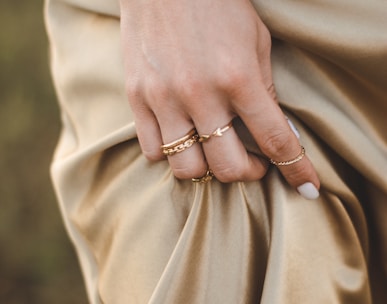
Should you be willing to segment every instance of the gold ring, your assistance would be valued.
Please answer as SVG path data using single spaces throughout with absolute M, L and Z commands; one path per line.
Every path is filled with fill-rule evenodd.
M 198 141 L 200 142 L 204 142 L 208 140 L 212 137 L 219 137 L 223 136 L 224 133 L 232 127 L 232 121 L 230 121 L 227 125 L 221 128 L 218 128 L 210 134 L 208 135 L 200 135 Z
M 303 146 L 299 146 L 301 147 L 301 152 L 294 159 L 286 161 L 276 161 L 272 159 L 270 159 L 270 163 L 275 165 L 278 166 L 285 166 L 293 164 L 300 161 L 304 156 L 305 154 L 305 148 Z
M 192 182 L 198 183 L 202 183 L 203 184 L 208 182 L 211 181 L 214 175 L 211 169 L 208 169 L 204 176 L 203 176 L 199 178 L 192 178 Z
M 170 143 L 162 145 L 160 148 L 161 148 L 163 154 L 169 156 L 173 155 L 177 153 L 181 152 L 190 147 L 195 143 L 198 142 L 199 136 L 197 133 L 195 128 L 192 128 L 187 134 L 180 138 Z

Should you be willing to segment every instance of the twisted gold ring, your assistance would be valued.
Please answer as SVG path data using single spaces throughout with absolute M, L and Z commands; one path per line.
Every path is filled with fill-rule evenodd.
M 305 154 L 305 148 L 303 146 L 299 146 L 301 147 L 301 151 L 294 159 L 286 161 L 276 161 L 272 159 L 269 160 L 271 164 L 273 164 L 277 166 L 285 166 L 293 164 L 300 161 L 304 156 Z
M 199 136 L 195 128 L 192 128 L 187 134 L 180 138 L 170 143 L 166 144 L 165 144 L 160 147 L 164 155 L 170 156 L 183 151 L 190 147 L 195 143 L 198 142 Z
M 192 178 L 192 182 L 198 183 L 202 183 L 203 184 L 208 182 L 211 181 L 214 175 L 211 169 L 208 169 L 204 176 L 203 176 L 199 178 Z
M 232 121 L 230 121 L 227 125 L 221 128 L 218 128 L 210 134 L 208 135 L 200 135 L 198 141 L 200 142 L 204 142 L 208 140 L 212 137 L 219 137 L 223 136 L 224 133 L 232 127 Z

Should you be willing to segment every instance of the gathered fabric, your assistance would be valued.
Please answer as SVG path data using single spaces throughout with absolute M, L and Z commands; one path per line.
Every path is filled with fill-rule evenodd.
M 62 130 L 51 168 L 52 178 L 67 231 L 76 249 L 84 276 L 90 303 L 161 303 L 225 304 L 246 303 L 280 304 L 321 303 L 380 304 L 387 303 L 387 78 L 387 6 L 380 0 L 251 1 L 272 35 L 272 60 L 273 78 L 282 109 L 292 120 L 301 135 L 300 142 L 317 170 L 321 183 L 320 197 L 314 201 L 305 200 L 288 184 L 273 165 L 262 180 L 252 182 L 220 183 L 215 179 L 205 184 L 175 179 L 167 161 L 150 162 L 142 155 L 136 136 L 136 131 L 124 86 L 125 79 L 120 38 L 119 3 L 112 0 L 46 0 L 46 22 L 51 48 L 52 71 L 61 111 Z M 259 150 L 241 121 L 233 123 L 248 150 L 256 154 Z

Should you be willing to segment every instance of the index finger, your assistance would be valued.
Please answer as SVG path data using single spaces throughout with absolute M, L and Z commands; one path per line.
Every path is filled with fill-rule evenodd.
M 237 101 L 233 103 L 235 110 L 251 133 L 264 155 L 271 159 L 291 186 L 295 187 L 302 196 L 308 199 L 314 199 L 318 197 L 320 184 L 317 174 L 306 153 L 302 153 L 303 149 L 297 137 L 290 127 L 284 114 L 277 103 L 273 99 L 257 78 L 255 82 L 250 77 L 249 90 L 243 90 L 235 97 Z

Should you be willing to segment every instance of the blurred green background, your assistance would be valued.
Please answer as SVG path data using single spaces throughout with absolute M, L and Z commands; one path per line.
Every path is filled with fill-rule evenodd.
M 87 303 L 84 287 L 77 260 L 72 246 L 67 238 L 49 177 L 49 165 L 58 136 L 60 125 L 57 104 L 50 77 L 48 63 L 48 48 L 43 19 L 43 0 L 0 0 L 0 7 L 0 182 L 0 303 L 12 304 L 17 303 L 39 304 L 52 303 Z

